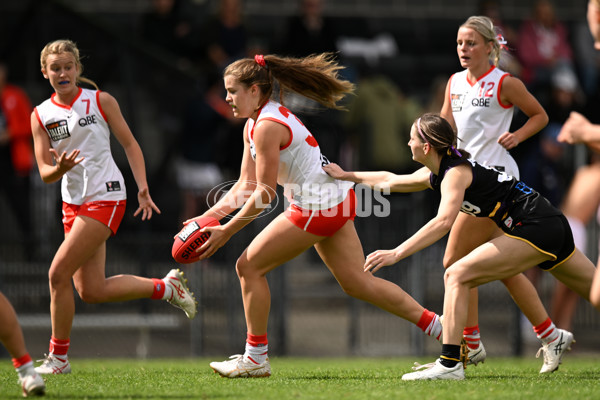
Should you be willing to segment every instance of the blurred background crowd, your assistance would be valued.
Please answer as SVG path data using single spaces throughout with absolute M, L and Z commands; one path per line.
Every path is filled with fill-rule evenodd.
M 59 185 L 45 186 L 39 179 L 31 152 L 29 118 L 32 108 L 50 96 L 52 89 L 40 72 L 39 52 L 46 43 L 63 37 L 76 41 L 83 56 L 84 74 L 118 99 L 124 114 L 145 155 L 151 194 L 163 213 L 143 224 L 131 217 L 137 205 L 131 200 L 122 225 L 109 263 L 116 273 L 129 269 L 146 275 L 169 269 L 171 237 L 180 229 L 182 221 L 203 213 L 208 192 L 219 183 L 238 178 L 243 121 L 234 119 L 225 100 L 221 72 L 234 59 L 262 54 L 300 56 L 327 51 L 337 53 L 345 77 L 357 84 L 356 95 L 346 99 L 347 112 L 326 110 L 307 99 L 289 95 L 285 102 L 315 134 L 324 155 L 347 168 L 407 172 L 415 168 L 407 144 L 411 122 L 423 112 L 440 112 L 447 78 L 461 69 L 456 53 L 456 31 L 470 15 L 488 15 L 501 30 L 508 47 L 502 54 L 500 67 L 521 79 L 545 108 L 551 120 L 546 128 L 511 152 L 518 162 L 522 179 L 560 207 L 577 168 L 597 162 L 595 154 L 582 145 L 572 146 L 557 143 L 556 136 L 571 110 L 580 111 L 596 124 L 600 122 L 600 60 L 585 21 L 586 0 L 464 0 L 453 2 L 438 0 L 26 0 L 0 3 L 0 142 L 1 182 L 0 285 L 20 314 L 36 317 L 23 323 L 27 335 L 40 334 L 39 346 L 46 346 L 47 329 L 43 316 L 48 307 L 47 267 L 61 236 Z M 340 354 L 384 352 L 367 339 L 366 314 L 362 305 L 330 295 L 330 279 L 298 266 L 294 271 L 274 275 L 284 304 L 275 305 L 273 315 L 281 354 L 291 347 L 291 333 L 303 328 L 303 317 L 313 301 L 325 301 L 333 310 L 340 301 L 348 316 L 339 322 L 326 315 L 316 322 L 341 326 L 349 345 L 339 350 Z M 238 343 L 244 320 L 237 314 L 239 290 L 233 268 L 237 249 L 222 249 L 211 262 L 189 272 L 201 300 L 201 317 L 183 335 L 187 353 L 228 352 L 228 343 Z M 360 234 L 366 252 L 396 244 L 428 215 L 414 210 L 424 201 L 434 201 L 427 193 L 414 196 L 397 196 L 393 221 L 365 221 Z M 410 267 L 426 261 L 432 266 L 413 273 L 411 267 L 390 276 L 424 304 L 441 310 L 442 272 L 440 250 L 432 249 L 429 257 L 411 259 Z M 513 326 L 512 336 L 501 339 L 513 347 L 501 351 L 518 355 L 521 350 L 520 317 L 505 296 L 490 289 L 490 298 Z M 584 305 L 573 320 L 581 326 L 600 326 L 600 320 Z M 89 306 L 78 303 L 78 312 L 123 312 L 118 305 Z M 162 306 L 139 301 L 133 313 L 151 313 Z M 242 248 L 253 234 L 250 228 L 246 236 L 227 246 Z M 127 164 L 123 153 L 115 146 L 112 151 L 119 165 Z M 590 240 L 589 257 L 595 261 L 597 240 Z M 596 222 L 587 220 L 589 233 L 596 239 Z M 549 306 L 551 300 L 542 281 L 540 289 Z M 515 124 L 522 125 L 523 114 L 515 113 Z M 397 339 L 381 338 L 382 348 Z M 319 264 L 309 257 L 298 264 Z M 336 351 L 325 345 L 314 352 Z M 422 353 L 426 345 L 412 342 Z M 231 290 L 232 301 L 221 290 Z

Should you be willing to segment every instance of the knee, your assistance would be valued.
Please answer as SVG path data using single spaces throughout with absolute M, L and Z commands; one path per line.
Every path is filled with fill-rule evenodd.
M 339 284 L 344 293 L 352 297 L 357 299 L 364 300 L 369 297 L 368 292 L 371 285 L 369 281 L 370 278 L 375 279 L 371 274 L 365 274 L 366 279 L 338 279 Z
M 237 259 L 236 264 L 236 271 L 237 275 L 240 280 L 246 279 L 254 276 L 255 269 L 250 261 L 243 255 Z
M 457 264 L 454 264 L 446 269 L 444 275 L 444 284 L 446 288 L 458 286 L 466 284 L 464 276 L 463 271 Z
M 72 276 L 64 271 L 64 269 L 52 264 L 48 274 L 49 280 L 49 286 L 52 291 L 72 289 L 70 288 Z

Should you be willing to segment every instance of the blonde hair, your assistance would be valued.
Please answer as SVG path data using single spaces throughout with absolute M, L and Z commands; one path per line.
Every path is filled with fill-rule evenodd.
M 79 74 L 76 79 L 77 83 L 83 82 L 92 86 L 99 90 L 98 85 L 94 81 L 82 76 L 83 68 L 80 58 L 80 54 L 76 44 L 72 41 L 67 39 L 61 39 L 48 43 L 42 50 L 40 56 L 40 62 L 42 70 L 46 70 L 47 66 L 47 57 L 52 54 L 71 53 L 75 59 L 79 72 Z
M 225 76 L 232 75 L 241 83 L 249 87 L 256 84 L 263 94 L 261 105 L 270 99 L 273 93 L 274 79 L 279 85 L 279 100 L 284 105 L 284 94 L 286 90 L 291 91 L 316 101 L 326 107 L 334 109 L 345 109 L 337 104 L 345 95 L 353 92 L 354 86 L 351 82 L 338 78 L 338 72 L 345 67 L 339 65 L 332 53 L 315 54 L 302 58 L 283 57 L 272 55 L 258 56 L 254 59 L 246 58 L 235 61 L 226 68 L 223 74 Z M 256 61 L 257 57 L 261 59 L 261 65 Z
M 491 41 L 492 45 L 492 50 L 489 56 L 494 66 L 498 66 L 501 52 L 501 46 L 498 37 L 499 33 L 497 29 L 490 18 L 485 16 L 471 16 L 460 26 L 472 29 L 481 35 L 486 43 Z

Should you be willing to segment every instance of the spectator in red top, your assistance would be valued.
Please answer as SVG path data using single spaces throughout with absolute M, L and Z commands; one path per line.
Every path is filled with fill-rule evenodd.
M 23 233 L 28 232 L 30 227 L 29 196 L 29 175 L 33 166 L 33 160 L 32 137 L 29 117 L 33 109 L 26 93 L 18 86 L 8 83 L 8 67 L 0 60 L 0 179 L 2 183 L 0 187 L 18 220 Z
M 550 0 L 536 0 L 531 18 L 523 22 L 519 31 L 518 56 L 523 68 L 521 78 L 532 92 L 536 92 L 541 89 L 550 87 L 551 77 L 556 69 L 563 68 L 573 69 L 573 51 L 568 39 L 568 31 L 564 24 L 557 20 L 554 6 Z

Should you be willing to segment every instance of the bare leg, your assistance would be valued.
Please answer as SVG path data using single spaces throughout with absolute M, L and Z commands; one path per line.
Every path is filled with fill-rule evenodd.
M 5 346 L 12 358 L 19 358 L 27 354 L 27 351 L 23 334 L 14 309 L 6 297 L 0 292 L 0 340 L 4 346 Z

